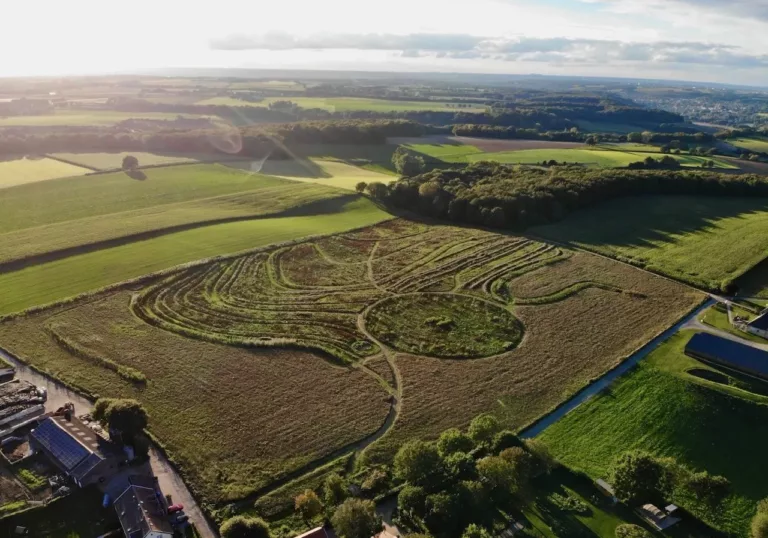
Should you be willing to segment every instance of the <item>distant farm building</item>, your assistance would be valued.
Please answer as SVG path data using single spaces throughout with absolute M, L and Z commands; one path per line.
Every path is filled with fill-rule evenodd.
M 121 450 L 95 432 L 79 419 L 68 414 L 64 416 L 51 416 L 42 421 L 29 435 L 30 448 L 35 452 L 43 453 L 52 463 L 81 487 L 93 484 L 102 484 L 118 473 L 126 458 Z
M 746 325 L 746 331 L 761 337 L 768 339 L 768 311 L 752 321 Z
M 685 346 L 685 354 L 695 359 L 763 380 L 768 382 L 768 352 L 740 343 L 707 333 L 696 333 Z

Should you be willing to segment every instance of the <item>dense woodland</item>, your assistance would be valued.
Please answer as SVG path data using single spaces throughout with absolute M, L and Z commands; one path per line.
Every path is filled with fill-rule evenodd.
M 707 172 L 644 170 L 598 170 L 573 167 L 554 167 L 547 170 L 509 166 L 491 162 L 480 162 L 461 169 L 435 170 L 413 177 L 405 177 L 383 189 L 368 189 L 394 205 L 434 217 L 501 228 L 523 229 L 529 226 L 558 220 L 573 211 L 607 200 L 623 196 L 657 194 L 677 194 L 727 196 L 768 196 L 768 179 L 755 175 L 730 175 Z

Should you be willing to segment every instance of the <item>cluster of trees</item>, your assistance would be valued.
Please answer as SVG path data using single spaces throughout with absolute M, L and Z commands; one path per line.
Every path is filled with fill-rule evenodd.
M 635 143 L 658 144 L 670 144 L 672 148 L 687 149 L 687 144 L 700 144 L 711 143 L 715 141 L 715 136 L 702 132 L 689 133 L 685 132 L 677 132 L 673 133 L 645 131 L 643 132 L 632 132 L 627 135 L 627 141 Z
M 393 154 L 392 161 L 396 171 L 402 176 L 414 176 L 424 172 L 426 165 L 423 157 L 419 155 L 416 155 L 406 149 L 402 146 L 399 146 Z
M 110 438 L 133 447 L 136 456 L 140 458 L 147 457 L 149 450 L 149 441 L 144 432 L 148 424 L 148 415 L 145 409 L 138 401 L 131 399 L 100 398 L 95 403 L 91 414 L 94 420 L 99 421 L 110 433 Z
M 49 100 L 45 99 L 35 99 L 21 98 L 0 102 L 0 116 L 35 115 L 50 114 L 53 110 L 53 106 Z
M 660 503 L 678 496 L 681 491 L 691 495 L 698 501 L 704 503 L 711 507 L 717 505 L 729 494 L 730 482 L 724 477 L 710 474 L 705 471 L 695 472 L 671 458 L 659 458 L 643 451 L 629 451 L 619 456 L 614 463 L 611 472 L 611 479 L 617 498 L 631 506 L 649 503 Z
M 466 124 L 453 125 L 452 133 L 456 136 L 478 137 L 485 138 L 508 139 L 524 139 L 553 141 L 576 142 L 581 142 L 586 138 L 586 134 L 579 132 L 578 128 L 574 127 L 567 130 L 559 131 L 546 131 L 542 132 L 535 128 L 525 129 L 521 128 L 490 125 Z
M 412 441 L 401 447 L 394 460 L 394 476 L 405 484 L 398 496 L 398 525 L 418 533 L 427 533 L 438 538 L 481 538 L 488 535 L 500 508 L 507 508 L 527 502 L 530 497 L 530 482 L 533 477 L 550 471 L 556 464 L 543 443 L 534 440 L 523 443 L 512 431 L 504 430 L 493 416 L 481 415 L 472 421 L 466 433 L 453 429 L 445 431 L 435 443 Z
M 169 130 L 158 132 L 116 132 L 112 129 L 72 128 L 62 132 L 49 132 L 6 130 L 0 131 L 0 154 L 11 155 L 35 154 L 70 151 L 99 152 L 139 151 L 193 153 L 222 152 L 253 156 L 263 156 L 273 151 L 277 157 L 283 145 L 310 143 L 323 144 L 383 144 L 387 137 L 405 136 L 420 136 L 425 132 L 423 125 L 403 120 L 371 120 L 365 121 L 304 122 L 285 124 L 262 124 L 236 129 Z
M 727 129 L 717 132 L 714 136 L 718 139 L 760 137 L 768 136 L 768 126 L 758 127 L 759 128 L 743 126 L 737 128 Z
M 628 166 L 629 169 L 665 170 L 677 170 L 682 168 L 680 162 L 671 156 L 666 155 L 658 160 L 650 156 L 645 159 L 646 160 L 630 163 Z M 712 165 L 713 168 L 715 163 L 709 161 Z
M 768 196 L 768 178 L 756 175 L 731 175 L 697 171 L 607 170 L 557 167 L 545 170 L 503 165 L 493 162 L 479 162 L 460 169 L 435 170 L 413 177 L 406 177 L 388 185 L 376 184 L 374 197 L 394 205 L 434 217 L 495 227 L 521 230 L 529 226 L 556 221 L 573 211 L 604 201 L 622 196 L 660 194 L 712 195 L 717 196 Z

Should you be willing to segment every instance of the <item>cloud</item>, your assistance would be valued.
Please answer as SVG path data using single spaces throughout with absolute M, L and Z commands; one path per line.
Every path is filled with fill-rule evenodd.
M 690 10 L 707 11 L 736 18 L 743 18 L 768 22 L 768 0 L 581 0 L 586 3 L 609 5 L 618 9 L 630 12 L 646 12 L 650 8 L 665 10 L 679 10 L 683 8 Z
M 283 33 L 270 33 L 258 35 L 234 35 L 210 41 L 213 50 L 265 50 L 278 51 L 304 49 L 313 50 L 333 50 L 342 49 L 398 51 L 401 57 L 412 58 L 427 56 L 456 59 L 500 59 L 520 62 L 601 64 L 643 62 L 653 64 L 697 64 L 747 68 L 768 68 L 768 55 L 749 54 L 732 45 L 688 41 L 624 42 L 615 40 L 515 37 L 483 37 L 460 34 L 337 34 L 306 36 L 295 36 Z

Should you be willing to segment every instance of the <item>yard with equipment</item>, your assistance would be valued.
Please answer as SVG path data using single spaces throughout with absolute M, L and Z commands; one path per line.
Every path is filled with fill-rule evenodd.
M 571 244 L 641 266 L 703 288 L 717 289 L 735 280 L 762 261 L 768 246 L 768 202 L 760 198 L 701 197 L 693 196 L 647 196 L 643 197 L 627 197 L 603 203 L 596 207 L 574 213 L 560 222 L 535 228 L 533 233 L 555 241 Z M 727 255 L 712 255 L 727 252 Z
M 510 427 L 519 427 L 535 419 L 663 329 L 701 300 L 700 293 L 612 261 L 521 238 L 471 229 L 393 220 L 368 228 L 261 251 L 188 269 L 146 284 L 4 321 L 0 326 L 0 342 L 19 357 L 87 393 L 140 399 L 152 415 L 151 427 L 196 491 L 212 507 L 269 490 L 269 485 L 373 443 L 366 451 L 366 461 L 388 461 L 403 440 L 433 436 L 450 426 L 463 426 L 478 413 L 491 410 Z M 404 312 L 410 323 L 393 320 L 385 302 L 402 300 L 405 307 L 413 301 L 431 301 L 428 311 Z M 466 328 L 493 324 L 491 341 L 469 340 Z M 140 372 L 147 381 L 140 384 L 103 365 L 115 364 Z M 426 334 L 434 341 L 415 354 L 400 353 Z M 387 324 L 396 321 L 403 340 L 389 340 Z M 308 412 L 297 395 L 311 393 L 315 403 Z M 551 348 L 552 341 L 569 342 L 564 349 Z M 380 345 L 395 345 L 383 359 Z M 316 229 L 321 216 L 306 221 Z M 77 269 L 50 273 L 77 275 Z M 289 219 L 270 219 L 246 224 L 276 222 Z M 282 239 L 271 234 L 264 244 Z
M 82 175 L 91 171 L 89 169 L 48 158 L 32 158 L 26 157 L 18 159 L 0 161 L 0 189 L 54 179 Z
M 768 386 L 759 382 L 734 379 L 730 373 L 707 365 L 683 354 L 683 349 L 692 333 L 680 333 L 657 349 L 633 372 L 544 432 L 542 438 L 564 464 L 587 473 L 594 478 L 605 478 L 615 457 L 629 449 L 643 449 L 659 456 L 672 457 L 695 471 L 705 470 L 714 475 L 722 475 L 730 481 L 730 493 L 718 504 L 698 500 L 684 487 L 675 488 L 670 499 L 717 529 L 745 537 L 757 502 L 768 495 L 768 477 L 761 449 L 768 441 L 768 431 L 764 426 L 768 417 Z

